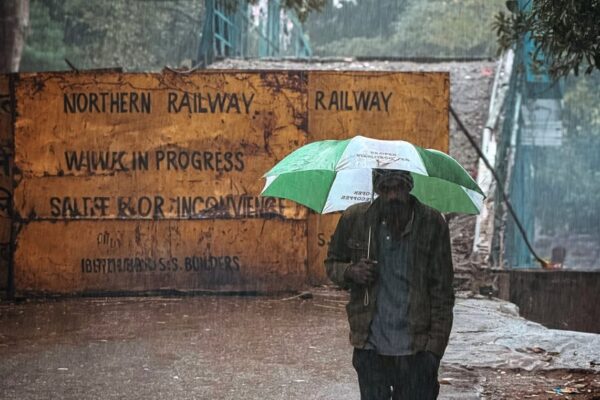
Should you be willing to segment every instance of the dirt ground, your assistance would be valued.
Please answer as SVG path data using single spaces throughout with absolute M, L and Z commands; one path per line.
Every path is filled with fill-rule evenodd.
M 482 387 L 481 398 L 492 399 L 575 399 L 600 400 L 600 374 L 591 372 L 559 370 L 535 373 L 522 371 L 491 370 L 487 371 L 483 370 L 479 371 L 482 376 L 481 383 Z
M 345 313 L 346 293 L 328 288 L 314 288 L 309 299 L 288 295 L 272 297 L 208 296 L 182 297 L 84 298 L 34 300 L 17 303 L 0 303 L 0 399 L 165 399 L 338 399 L 359 400 L 356 376 L 351 364 L 351 348 L 348 342 L 348 328 Z M 440 373 L 441 391 L 439 398 L 447 400 L 496 399 L 589 399 L 600 398 L 600 374 L 583 371 L 556 370 L 548 372 L 529 372 L 507 368 L 493 369 L 469 366 L 477 360 L 457 359 L 457 348 L 466 346 L 463 341 L 451 339 L 449 358 L 442 361 Z M 466 314 L 480 301 L 460 299 L 455 321 L 457 335 L 468 336 Z M 565 394 L 569 390 L 576 390 L 581 393 Z M 564 394 L 555 393 L 560 388 Z

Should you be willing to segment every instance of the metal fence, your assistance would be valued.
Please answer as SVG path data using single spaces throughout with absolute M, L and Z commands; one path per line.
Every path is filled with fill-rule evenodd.
M 516 52 L 515 72 L 510 83 L 496 163 L 499 171 L 506 179 L 506 185 L 515 210 L 538 254 L 542 257 L 569 269 L 600 270 L 600 128 L 600 96 L 596 94 L 600 78 L 599 73 L 553 81 L 542 71 L 530 68 L 530 46 L 524 46 Z M 506 229 L 495 237 L 493 246 L 495 261 L 511 268 L 532 267 L 536 264 L 512 218 L 506 216 L 501 206 L 496 211 L 497 226 L 502 226 L 501 220 L 506 217 Z

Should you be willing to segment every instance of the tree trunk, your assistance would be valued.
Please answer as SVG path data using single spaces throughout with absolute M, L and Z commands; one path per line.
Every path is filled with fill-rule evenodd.
M 29 23 L 29 0 L 2 0 L 0 3 L 0 73 L 18 72 L 22 52 Z

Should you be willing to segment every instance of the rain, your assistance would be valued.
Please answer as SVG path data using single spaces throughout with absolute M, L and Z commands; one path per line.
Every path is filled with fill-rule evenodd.
M 558 3 L 547 0 L 109 0 L 5 0 L 0 6 L 0 305 L 0 399 L 434 399 L 600 399 L 600 106 L 599 1 Z

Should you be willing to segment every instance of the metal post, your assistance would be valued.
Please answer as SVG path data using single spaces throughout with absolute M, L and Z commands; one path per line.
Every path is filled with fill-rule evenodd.
M 214 12 L 215 4 L 215 0 L 205 0 L 205 18 L 202 35 L 197 57 L 199 63 L 202 62 L 206 68 L 206 66 L 214 61 L 214 20 L 215 16 Z

